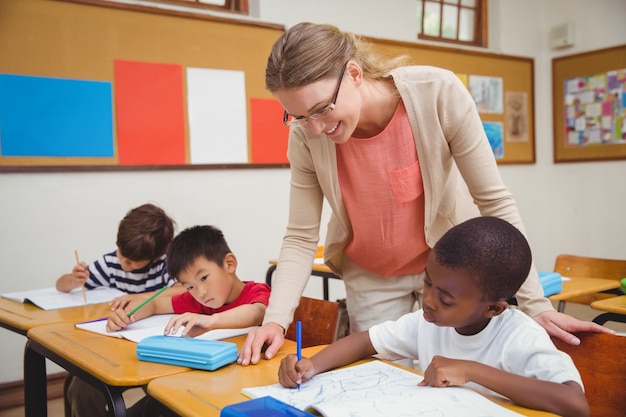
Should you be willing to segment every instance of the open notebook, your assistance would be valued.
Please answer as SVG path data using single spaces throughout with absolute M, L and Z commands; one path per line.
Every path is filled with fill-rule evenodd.
M 278 384 L 243 389 L 242 393 L 251 398 L 270 396 L 295 407 L 313 414 L 330 417 L 362 417 L 413 416 L 488 417 L 511 417 L 520 415 L 497 404 L 469 388 L 458 387 L 438 388 L 416 386 L 423 378 L 414 373 L 380 361 L 372 361 L 366 363 L 319 374 L 302 384 L 300 390 L 285 388 Z
M 26 291 L 6 293 L 1 295 L 4 298 L 23 303 L 31 303 L 45 310 L 51 310 L 63 308 L 83 306 L 85 304 L 95 304 L 109 302 L 116 297 L 126 295 L 126 293 L 115 288 L 107 287 L 98 287 L 94 289 L 86 291 L 86 303 L 83 296 L 81 287 L 75 289 L 69 293 L 61 292 L 53 288 L 46 288 Z
M 106 332 L 106 318 L 98 320 L 75 324 L 77 328 L 108 336 L 120 338 L 124 338 L 137 343 L 146 337 L 164 334 L 164 329 L 171 318 L 176 317 L 176 314 L 162 314 L 148 317 L 133 323 L 121 331 L 111 332 Z M 230 329 L 215 329 L 198 336 L 194 339 L 215 340 L 220 340 L 248 333 L 253 327 L 248 328 Z M 180 336 L 182 329 L 178 334 L 173 336 Z

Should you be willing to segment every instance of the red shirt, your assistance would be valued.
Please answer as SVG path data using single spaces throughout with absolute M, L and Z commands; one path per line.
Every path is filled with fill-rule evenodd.
M 172 297 L 172 306 L 175 314 L 180 314 L 187 312 L 210 315 L 228 310 L 246 304 L 261 303 L 267 306 L 269 301 L 270 292 L 270 288 L 266 283 L 250 282 L 244 281 L 245 286 L 237 298 L 232 302 L 216 309 L 204 306 L 192 297 L 190 292 L 181 293 Z

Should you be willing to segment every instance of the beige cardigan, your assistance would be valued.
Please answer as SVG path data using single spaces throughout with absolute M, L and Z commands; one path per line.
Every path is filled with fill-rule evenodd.
M 514 198 L 502 182 L 498 168 L 471 95 L 452 72 L 428 66 L 399 67 L 391 73 L 408 113 L 414 136 L 423 180 L 425 199 L 425 224 L 424 231 L 427 243 L 432 247 L 449 228 L 465 220 L 479 215 L 501 217 L 525 232 Z M 289 218 L 273 282 L 269 305 L 263 323 L 276 322 L 286 329 L 293 319 L 293 314 L 308 280 L 319 237 L 320 221 L 324 196 L 333 210 L 327 229 L 324 258 L 327 265 L 340 276 L 343 251 L 352 235 L 351 224 L 344 207 L 338 181 L 335 144 L 323 134 L 316 136 L 306 129 L 297 127 L 290 130 L 288 154 L 291 168 L 291 180 Z M 528 278 L 516 295 L 520 308 L 531 316 L 553 309 L 552 304 L 544 296 L 534 265 Z

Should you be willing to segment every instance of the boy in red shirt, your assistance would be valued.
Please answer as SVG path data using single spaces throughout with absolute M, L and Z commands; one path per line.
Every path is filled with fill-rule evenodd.
M 175 334 L 184 326 L 183 336 L 194 337 L 213 329 L 226 328 L 243 328 L 261 324 L 269 299 L 270 289 L 267 284 L 250 281 L 242 281 L 236 276 L 237 259 L 228 246 L 221 231 L 213 226 L 195 226 L 185 230 L 175 237 L 170 246 L 167 254 L 169 275 L 177 279 L 187 291 L 173 296 L 159 296 L 147 304 L 130 317 L 126 316 L 139 302 L 130 304 L 113 312 L 107 322 L 107 331 L 117 331 L 125 328 L 128 324 L 155 314 L 175 313 L 180 315 L 170 321 L 164 330 L 164 334 Z

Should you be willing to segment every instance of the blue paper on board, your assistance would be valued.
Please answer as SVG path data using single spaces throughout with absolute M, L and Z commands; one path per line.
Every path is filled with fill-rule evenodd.
M 53 78 L 6 74 L 0 74 L 0 156 L 36 157 L 114 157 L 114 148 L 112 101 L 112 87 L 110 82 Z

